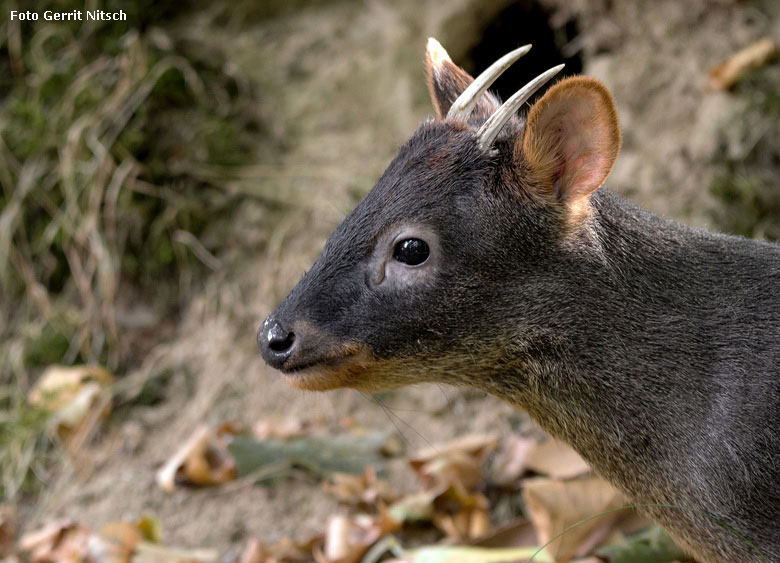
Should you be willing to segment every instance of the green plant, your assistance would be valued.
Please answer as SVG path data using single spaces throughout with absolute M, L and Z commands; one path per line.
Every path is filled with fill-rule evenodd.
M 252 86 L 232 69 L 223 54 L 177 36 L 170 22 L 192 6 L 178 2 L 98 0 L 85 8 L 127 12 L 127 21 L 21 22 L 8 20 L 13 0 L 0 9 L 0 312 L 0 492 L 6 499 L 24 491 L 33 474 L 40 475 L 54 451 L 45 436 L 46 414 L 27 405 L 26 396 L 39 367 L 55 363 L 96 362 L 120 371 L 140 360 L 131 333 L 122 325 L 121 312 L 139 301 L 156 310 L 161 319 L 172 317 L 209 270 L 219 267 L 220 237 L 210 237 L 212 247 L 203 243 L 204 235 L 227 219 L 243 195 L 225 190 L 223 178 L 209 170 L 214 166 L 229 167 L 247 163 L 260 130 Z M 84 10 L 84 3 L 76 0 L 45 0 L 34 7 L 38 12 Z
M 11 321 L 0 334 L 0 340 L 8 338 L 19 323 L 37 321 L 41 335 L 58 315 L 76 320 L 63 361 L 98 361 L 117 368 L 124 360 L 115 306 L 123 290 L 155 295 L 165 311 L 173 311 L 188 295 L 189 285 L 208 267 L 215 267 L 214 249 L 206 249 L 199 239 L 209 226 L 235 206 L 240 196 L 226 193 L 218 179 L 201 171 L 201 164 L 237 165 L 246 162 L 259 126 L 252 110 L 251 90 L 227 72 L 223 54 L 204 51 L 149 24 L 173 16 L 175 3 L 143 2 L 130 8 L 115 0 L 105 0 L 104 10 L 125 9 L 130 22 L 5 22 L 2 27 L 0 76 L 14 76 L 0 102 L 0 299 Z M 36 8 L 83 9 L 82 3 L 50 1 Z M 33 352 L 26 357 L 32 362 L 38 357 Z

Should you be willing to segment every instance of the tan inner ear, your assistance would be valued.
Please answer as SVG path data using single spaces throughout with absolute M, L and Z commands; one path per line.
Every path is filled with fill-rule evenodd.
M 528 117 L 522 143 L 522 151 L 519 155 L 516 147 L 516 158 L 524 158 L 530 174 L 529 183 L 547 192 L 542 195 L 545 200 L 553 199 L 566 204 L 573 213 L 586 211 L 590 194 L 604 183 L 611 170 L 619 151 L 621 140 L 616 111 L 612 97 L 603 85 L 595 79 L 583 77 L 574 77 L 560 82 L 550 89 L 532 108 Z

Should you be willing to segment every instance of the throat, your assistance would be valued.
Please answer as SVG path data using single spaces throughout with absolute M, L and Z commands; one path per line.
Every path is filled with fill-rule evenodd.
M 670 425 L 661 405 L 655 403 L 654 397 L 644 397 L 641 391 L 629 391 L 611 386 L 602 373 L 596 374 L 582 371 L 576 363 L 559 360 L 546 360 L 537 364 L 532 373 L 525 366 L 522 373 L 509 374 L 500 386 L 494 386 L 491 392 L 519 409 L 526 411 L 548 434 L 572 446 L 599 475 L 613 483 L 632 500 L 646 502 L 670 502 L 674 496 L 658 489 L 654 480 L 659 471 L 668 471 L 676 462 L 668 447 L 669 433 L 663 430 Z

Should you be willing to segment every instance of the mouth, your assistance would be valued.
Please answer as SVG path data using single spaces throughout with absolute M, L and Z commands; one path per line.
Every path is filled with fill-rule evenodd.
M 318 369 L 333 369 L 346 362 L 358 352 L 351 352 L 335 356 L 330 356 L 323 358 L 311 359 L 307 359 L 296 363 L 294 362 L 289 365 L 284 365 L 278 369 L 286 376 L 291 376 Z
M 366 371 L 375 361 L 373 355 L 363 343 L 350 339 L 337 338 L 317 326 L 302 320 L 282 323 L 271 314 L 257 333 L 258 346 L 263 357 L 269 366 L 282 372 L 287 382 L 297 388 L 311 390 L 324 390 L 342 387 L 357 387 Z
M 302 361 L 281 367 L 280 370 L 289 384 L 300 389 L 322 391 L 345 387 L 359 387 L 359 375 L 366 370 L 367 354 L 356 349 L 345 350 L 341 349 L 338 354 L 329 355 L 323 358 L 306 359 Z

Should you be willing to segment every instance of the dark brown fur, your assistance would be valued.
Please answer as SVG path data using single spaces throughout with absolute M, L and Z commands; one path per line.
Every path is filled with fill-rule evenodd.
M 549 90 L 532 108 L 526 121 L 511 119 L 488 151 L 479 149 L 475 129 L 499 104 L 491 94 L 483 94 L 468 124 L 441 119 L 471 79 L 435 45 L 427 60 L 430 90 L 439 119 L 422 124 L 372 189 L 331 236 L 318 260 L 258 332 L 258 343 L 267 362 L 281 370 L 297 387 L 320 390 L 343 386 L 374 390 L 430 381 L 478 387 L 528 411 L 548 432 L 570 443 L 601 474 L 639 504 L 700 561 L 727 562 L 780 561 L 780 271 L 780 246 L 690 229 L 647 213 L 600 186 L 610 172 L 621 141 L 612 97 L 598 81 L 586 78 L 567 79 Z M 395 258 L 398 241 L 421 239 L 431 247 L 427 260 L 413 266 Z

